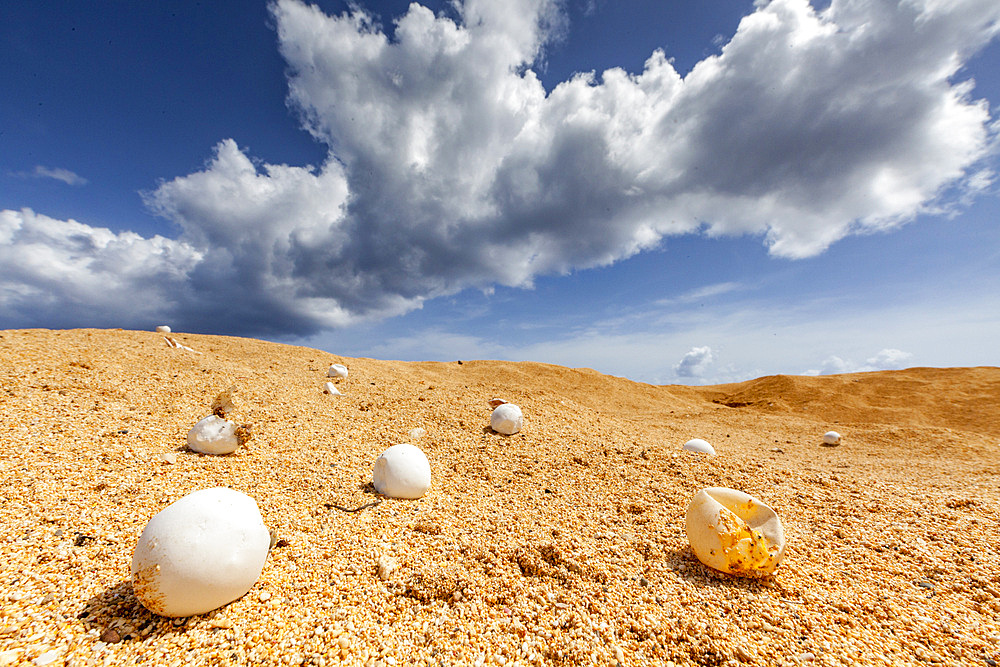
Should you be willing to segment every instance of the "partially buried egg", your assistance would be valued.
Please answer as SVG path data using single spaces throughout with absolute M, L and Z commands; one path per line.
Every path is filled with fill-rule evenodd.
M 511 403 L 502 403 L 495 408 L 492 412 L 490 422 L 491 427 L 495 432 L 507 435 L 513 435 L 521 430 L 523 423 L 523 415 L 521 410 L 518 406 Z
M 741 491 L 720 487 L 709 487 L 698 492 L 687 507 L 686 532 L 693 552 L 703 564 L 722 572 L 747 576 L 760 576 L 772 573 L 783 558 L 785 546 L 783 527 L 775 511 L 757 499 Z
M 240 444 L 236 424 L 215 415 L 211 415 L 202 419 L 191 428 L 187 436 L 187 442 L 190 449 L 197 452 L 216 455 L 227 454 L 234 452 Z
M 390 497 L 406 499 L 416 499 L 422 497 L 431 486 L 431 471 L 426 455 L 417 447 L 411 444 L 404 443 L 390 446 L 376 461 L 373 468 L 372 482 L 377 492 Z
M 715 456 L 716 452 L 713 446 L 703 439 L 696 438 L 688 441 L 683 445 L 684 449 L 692 453 L 701 454 L 706 454 L 709 456 Z
M 247 495 L 229 488 L 217 487 L 193 492 L 176 501 L 152 517 L 142 531 L 132 557 L 131 570 L 133 590 L 138 600 L 153 613 L 169 617 L 183 617 L 206 613 L 244 596 L 259 578 L 268 552 L 270 536 L 255 501 Z

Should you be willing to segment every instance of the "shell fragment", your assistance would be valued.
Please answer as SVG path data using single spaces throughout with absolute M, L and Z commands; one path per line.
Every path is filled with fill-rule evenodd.
M 333 396 L 338 396 L 343 395 L 336 387 L 332 382 L 326 382 L 324 386 L 324 392 Z
M 783 558 L 785 546 L 783 527 L 775 511 L 757 499 L 741 491 L 720 487 L 710 487 L 698 492 L 687 507 L 686 532 L 693 551 L 702 563 L 719 571 L 746 576 L 761 576 L 771 574 Z
M 692 453 L 701 454 L 706 454 L 709 456 L 715 456 L 716 452 L 713 446 L 705 440 L 696 438 L 688 441 L 683 445 L 684 449 Z

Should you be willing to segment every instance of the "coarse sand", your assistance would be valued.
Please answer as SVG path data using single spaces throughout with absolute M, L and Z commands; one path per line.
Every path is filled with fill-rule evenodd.
M 0 330 L 0 665 L 589 665 L 998 664 L 1000 654 L 1000 367 L 916 369 L 819 377 L 777 376 L 718 387 L 650 386 L 584 369 L 493 361 L 414 363 L 346 358 L 316 350 L 240 338 L 179 334 L 111 330 Z M 212 613 L 186 619 L 157 618 L 137 602 L 128 579 L 131 554 L 143 526 L 157 511 L 193 490 L 225 485 L 253 496 L 276 540 L 257 583 L 246 596 Z M 787 555 L 772 577 L 751 580 L 715 573 L 694 559 L 683 530 L 686 505 L 698 490 L 711 485 L 745 490 L 776 509 L 786 529 Z M 429 457 L 434 485 L 421 500 L 382 499 L 370 486 L 372 464 L 386 447 L 409 440 Z M 200 455 L 187 449 L 184 438 L 193 424 L 210 413 L 214 397 L 231 387 L 236 403 L 228 418 L 248 426 L 253 438 L 231 456 Z M 519 404 L 526 418 L 521 433 L 504 437 L 488 428 L 493 396 Z M 323 393 L 330 364 L 345 363 L 351 374 L 336 383 L 342 397 Z M 720 454 L 713 459 L 684 452 L 680 445 L 694 437 L 708 440 Z M 844 437 L 838 447 L 823 446 L 822 435 L 833 428 Z

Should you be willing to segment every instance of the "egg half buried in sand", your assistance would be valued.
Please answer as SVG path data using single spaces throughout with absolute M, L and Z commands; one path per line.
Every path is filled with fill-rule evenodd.
M 218 487 L 193 492 L 176 501 L 152 517 L 142 532 L 134 551 L 131 566 L 132 586 L 137 599 L 153 613 L 169 617 L 183 617 L 206 613 L 244 596 L 259 578 L 268 553 L 270 537 L 255 501 L 245 494 L 228 488 Z
M 404 499 L 416 499 L 422 497 L 431 486 L 431 473 L 428 459 L 419 448 L 411 444 L 401 443 L 388 448 L 374 463 L 372 480 L 376 491 L 385 496 Z
M 237 426 L 231 422 L 215 415 L 211 415 L 202 419 L 191 428 L 187 436 L 187 443 L 190 449 L 197 452 L 216 455 L 228 454 L 233 452 L 239 447 L 239 439 L 237 433 Z
M 687 507 L 686 532 L 693 551 L 702 563 L 719 571 L 746 576 L 761 576 L 771 574 L 783 558 L 785 542 L 782 524 L 774 510 L 748 494 L 737 490 L 711 486 L 698 492 Z
M 841 438 L 840 434 L 835 431 L 827 431 L 823 436 L 823 443 L 828 446 L 835 446 L 840 444 Z
M 696 438 L 688 441 L 683 445 L 683 448 L 688 451 L 694 453 L 706 454 L 710 456 L 715 456 L 716 452 L 713 446 L 705 440 Z
M 523 424 L 523 415 L 521 410 L 518 406 L 511 403 L 504 403 L 497 406 L 491 413 L 490 425 L 493 430 L 499 433 L 507 435 L 512 435 L 518 432 L 521 428 Z

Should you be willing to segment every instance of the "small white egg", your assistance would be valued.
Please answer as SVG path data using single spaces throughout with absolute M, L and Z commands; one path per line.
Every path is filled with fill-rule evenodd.
M 706 454 L 709 456 L 715 456 L 716 452 L 713 446 L 705 440 L 696 438 L 697 439 L 692 439 L 683 444 L 683 448 L 688 451 L 693 453 Z
M 239 447 L 239 440 L 236 434 L 236 425 L 215 415 L 211 415 L 202 419 L 191 428 L 187 436 L 187 442 L 190 449 L 197 452 L 216 455 L 228 454 L 233 452 Z
M 329 368 L 328 373 L 328 377 L 337 378 L 348 378 L 348 371 L 347 367 L 341 364 L 332 364 Z
M 153 613 L 169 617 L 183 617 L 206 613 L 244 596 L 259 578 L 268 553 L 270 536 L 254 500 L 241 492 L 221 487 L 193 492 L 176 501 L 152 517 L 142 531 L 134 551 L 131 564 L 132 585 L 137 599 Z
M 155 331 L 158 333 L 171 333 L 171 327 L 166 325 L 160 325 L 156 327 Z
M 422 497 L 431 486 L 431 472 L 427 457 L 419 448 L 411 444 L 404 443 L 391 446 L 374 463 L 372 481 L 377 492 L 390 497 L 408 499 L 416 499 Z
M 703 564 L 723 572 L 747 576 L 760 576 L 772 573 L 783 558 L 785 547 L 783 527 L 775 511 L 757 499 L 741 491 L 720 487 L 710 487 L 698 492 L 688 506 L 686 517 L 686 533 L 693 552 Z
M 841 436 L 838 432 L 834 431 L 827 431 L 823 436 L 823 444 L 832 446 L 839 445 L 841 440 Z
M 513 435 L 521 430 L 523 423 L 523 415 L 521 410 L 517 405 L 510 403 L 502 403 L 492 411 L 490 421 L 491 428 L 498 433 L 509 435 Z

